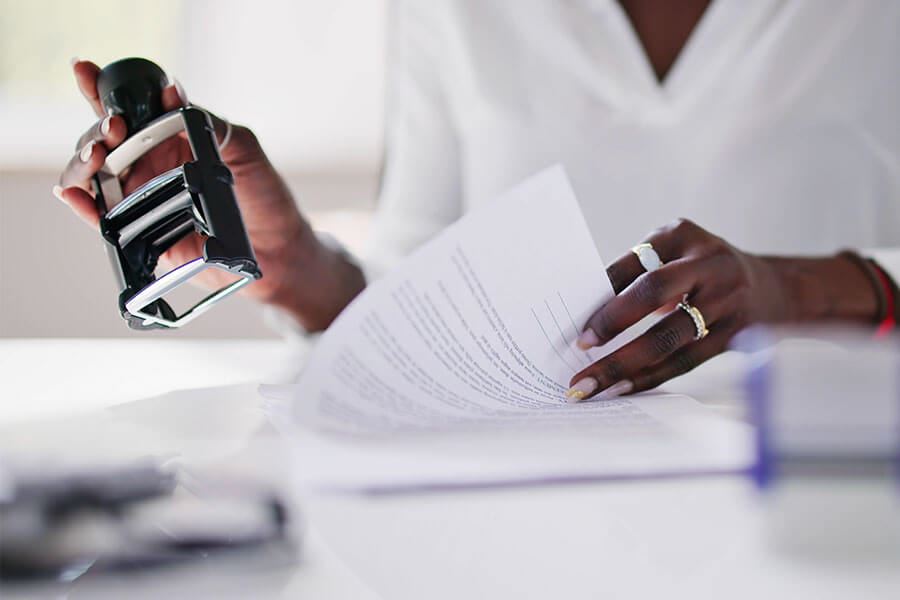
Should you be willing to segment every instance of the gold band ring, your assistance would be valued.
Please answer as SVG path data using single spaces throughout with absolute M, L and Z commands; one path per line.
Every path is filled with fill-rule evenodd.
M 685 296 L 681 302 L 679 302 L 677 306 L 688 314 L 693 321 L 696 331 L 694 339 L 696 341 L 702 340 L 704 338 L 709 334 L 705 319 L 701 311 L 696 307 L 690 304 Z

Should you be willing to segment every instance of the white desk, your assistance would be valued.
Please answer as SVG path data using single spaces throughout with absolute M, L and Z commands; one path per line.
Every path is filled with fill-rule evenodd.
M 443 598 L 617 598 L 621 597 L 836 598 L 896 598 L 900 592 L 900 569 L 852 563 L 827 564 L 775 555 L 765 544 L 758 505 L 750 484 L 735 478 L 585 485 L 382 497 L 314 496 L 296 500 L 308 524 L 302 559 L 295 564 L 260 571 L 195 567 L 147 573 L 124 581 L 86 582 L 68 592 L 70 597 L 115 597 L 123 593 L 174 597 Z M 269 469 L 280 441 L 266 423 L 250 387 L 226 390 L 219 396 L 182 394 L 139 400 L 143 396 L 172 389 L 255 381 L 284 381 L 299 365 L 298 353 L 277 342 L 96 341 L 0 340 L 0 448 L 11 450 L 126 453 L 143 444 L 157 452 L 178 452 L 186 462 L 213 462 L 240 455 L 250 468 Z M 734 413 L 734 390 L 728 383 L 734 363 L 727 358 L 673 387 Z M 63 412 L 70 416 L 41 424 L 27 419 Z M 154 365 L 152 378 L 145 368 L 131 370 L 134 365 Z

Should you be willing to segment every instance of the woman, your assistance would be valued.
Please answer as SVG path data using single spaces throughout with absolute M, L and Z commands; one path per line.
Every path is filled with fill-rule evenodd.
M 892 1 L 746 0 L 534 0 L 512 3 L 459 1 L 393 4 L 386 167 L 367 274 L 384 269 L 470 209 L 548 164 L 564 163 L 602 256 L 614 259 L 607 270 L 617 295 L 590 318 L 578 343 L 598 346 L 650 313 L 669 306 L 668 314 L 640 337 L 572 377 L 570 395 L 577 399 L 637 392 L 657 386 L 723 351 L 731 337 L 746 324 L 835 320 L 891 325 L 896 310 L 894 278 L 900 277 L 900 235 L 900 36 L 900 4 Z M 366 277 L 351 259 L 317 239 L 249 129 L 214 118 L 225 161 L 232 170 L 245 221 L 265 278 L 247 290 L 258 301 L 287 311 L 308 331 L 323 330 L 365 285 Z M 105 117 L 87 132 L 53 192 L 89 222 L 97 223 L 88 181 L 108 152 L 124 139 L 125 125 L 119 117 Z M 127 190 L 190 157 L 185 142 L 175 140 L 154 150 L 128 175 Z M 79 60 L 73 67 L 81 90 L 101 117 L 96 87 L 97 65 Z M 169 251 L 176 264 L 198 254 L 198 239 L 188 239 Z M 176 86 L 164 90 L 169 110 L 188 101 Z M 667 221 L 639 244 L 642 233 Z M 841 248 L 883 248 L 848 253 Z

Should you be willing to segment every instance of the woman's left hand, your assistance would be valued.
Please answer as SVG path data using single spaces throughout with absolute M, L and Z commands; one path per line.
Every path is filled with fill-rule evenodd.
M 596 395 L 595 399 L 604 399 L 653 388 L 672 378 L 685 373 L 725 350 L 735 334 L 750 323 L 789 321 L 829 316 L 833 307 L 841 304 L 830 282 L 834 277 L 850 278 L 866 295 L 854 300 L 853 310 L 864 316 L 868 310 L 875 314 L 877 300 L 865 275 L 849 261 L 836 257 L 817 259 L 794 259 L 757 256 L 742 252 L 689 220 L 680 220 L 651 234 L 647 239 L 663 264 L 658 269 L 647 272 L 634 252 L 629 252 L 610 265 L 607 272 L 617 294 L 590 317 L 577 343 L 583 349 L 602 345 L 653 312 L 666 308 L 669 312 L 642 335 L 576 374 L 570 382 L 569 399 L 576 401 Z M 688 311 L 694 306 L 701 314 L 709 333 L 705 335 Z M 687 305 L 677 306 L 685 298 Z

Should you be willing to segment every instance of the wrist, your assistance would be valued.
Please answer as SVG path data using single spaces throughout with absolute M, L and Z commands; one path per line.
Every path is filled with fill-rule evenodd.
M 777 311 L 776 321 L 803 322 L 807 321 L 836 320 L 873 323 L 878 319 L 881 309 L 879 294 L 870 276 L 854 261 L 841 254 L 833 256 L 814 258 L 761 257 L 770 267 L 774 273 L 780 289 L 781 310 Z
M 326 329 L 343 308 L 363 289 L 365 282 L 361 270 L 343 255 L 322 243 L 312 230 L 305 235 L 301 235 L 287 248 L 280 253 L 278 283 L 269 297 L 263 302 L 289 313 L 302 328 L 309 332 L 316 332 Z

